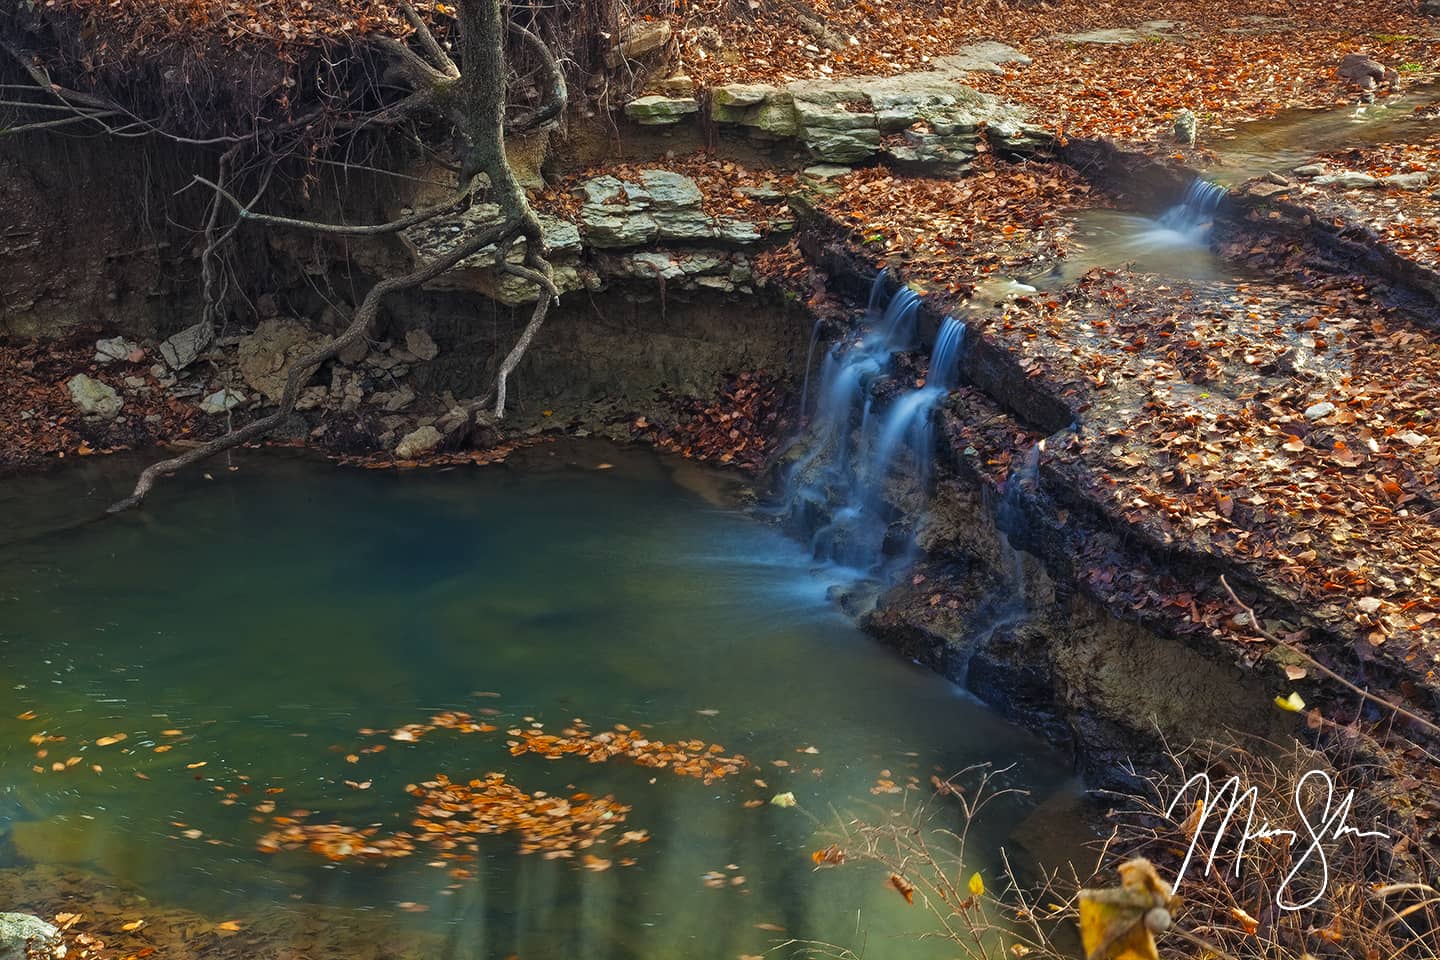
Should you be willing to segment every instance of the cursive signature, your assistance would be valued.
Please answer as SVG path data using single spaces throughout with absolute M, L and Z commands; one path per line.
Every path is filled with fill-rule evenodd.
M 1284 911 L 1298 911 L 1311 906 L 1323 898 L 1331 874 L 1324 844 L 1339 841 L 1347 836 L 1388 838 L 1388 834 L 1380 830 L 1362 831 L 1348 823 L 1354 800 L 1353 788 L 1336 803 L 1336 787 L 1329 773 L 1312 769 L 1298 779 L 1293 794 L 1294 810 L 1300 821 L 1300 830 L 1272 826 L 1268 819 L 1255 826 L 1258 790 L 1254 785 L 1244 789 L 1239 776 L 1232 776 L 1215 789 L 1208 773 L 1196 774 L 1184 783 L 1165 813 L 1172 819 L 1184 798 L 1194 790 L 1203 790 L 1189 846 L 1172 888 L 1172 894 L 1176 893 L 1200 846 L 1207 822 L 1216 810 L 1223 810 L 1205 857 L 1205 870 L 1210 871 L 1227 833 L 1243 812 L 1244 822 L 1235 848 L 1234 875 L 1239 877 L 1247 844 L 1254 840 L 1281 839 L 1293 845 L 1308 843 L 1275 889 L 1275 902 Z M 1310 863 L 1319 874 L 1319 885 L 1314 894 L 1301 903 L 1290 898 L 1291 886 Z M 1309 808 L 1304 800 L 1307 784 L 1317 781 L 1316 800 L 1323 794 L 1324 804 Z

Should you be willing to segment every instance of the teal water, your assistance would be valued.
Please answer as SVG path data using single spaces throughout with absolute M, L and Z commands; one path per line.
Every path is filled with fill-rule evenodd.
M 379 924 L 400 948 L 433 957 L 731 958 L 761 953 L 788 937 L 824 940 L 893 957 L 949 955 L 940 944 L 916 939 L 929 928 L 920 908 L 907 906 L 873 866 L 813 871 L 809 852 L 829 842 L 837 816 L 883 816 L 930 793 L 872 794 L 881 775 L 903 785 L 984 761 L 1016 765 L 1004 780 L 1031 792 L 996 804 L 974 837 L 966 868 L 994 877 L 1001 845 L 1021 860 L 1066 829 L 1035 815 L 1045 801 L 1071 792 L 1066 763 L 1028 733 L 1000 720 L 939 677 L 899 658 L 861 633 L 827 601 L 828 579 L 793 541 L 728 504 L 723 480 L 642 452 L 555 444 L 526 451 L 505 465 L 403 474 L 349 470 L 276 454 L 218 464 L 161 485 L 144 511 L 104 522 L 66 526 L 114 497 L 133 476 L 130 464 L 89 462 L 53 476 L 8 481 L 0 509 L 0 866 L 63 865 L 160 903 L 293 935 L 303 956 L 325 955 L 297 920 L 317 906 Z M 521 789 L 608 794 L 634 807 L 621 830 L 648 830 L 650 841 L 601 854 L 637 861 L 601 872 L 518 852 L 515 835 L 484 837 L 471 876 L 454 878 L 423 851 L 405 860 L 328 862 L 307 852 L 258 853 L 257 804 L 310 811 L 309 821 L 405 828 L 415 807 L 404 786 L 444 773 L 459 781 L 501 770 Z M 623 763 L 509 756 L 504 729 L 531 719 L 556 730 L 578 716 L 598 730 L 621 722 L 665 740 L 697 738 L 746 755 L 758 768 L 709 784 Z M 424 722 L 437 710 L 497 710 L 498 734 L 462 736 L 440 730 L 413 744 L 357 732 Z M 798 806 L 744 805 L 792 790 Z M 27 739 L 41 733 L 68 739 L 36 746 Z M 95 740 L 124 732 L 126 740 L 100 747 Z M 81 758 L 58 774 L 49 764 Z

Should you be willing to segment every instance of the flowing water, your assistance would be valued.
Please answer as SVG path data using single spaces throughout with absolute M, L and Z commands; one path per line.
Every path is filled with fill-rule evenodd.
M 866 574 L 880 571 L 894 545 L 887 543 L 892 510 L 887 486 L 896 471 L 921 492 L 927 489 L 934 452 L 933 410 L 955 386 L 966 340 L 966 324 L 948 316 L 939 328 L 924 381 L 899 390 L 879 416 L 874 413 L 876 387 L 890 377 L 896 356 L 915 347 L 919 295 L 907 287 L 902 287 L 880 308 L 887 273 L 880 272 L 873 283 L 868 310 L 855 339 L 840 339 L 828 352 L 821 371 L 818 406 L 811 424 L 812 449 L 789 473 L 785 508 L 803 530 L 812 530 L 812 549 L 817 558 Z
M 809 852 L 826 844 L 838 812 L 875 815 L 929 795 L 928 779 L 983 760 L 1017 764 L 1007 779 L 1033 795 L 1006 799 L 980 827 L 967 867 L 994 879 L 1000 845 L 1019 855 L 1056 849 L 1067 833 L 1034 810 L 1073 791 L 1063 759 L 932 674 L 875 645 L 826 601 L 827 580 L 800 545 L 733 508 L 715 475 L 636 451 L 552 444 L 521 452 L 506 466 L 404 474 L 346 470 L 275 454 L 212 466 L 163 484 L 143 513 L 65 528 L 66 521 L 110 500 L 133 475 L 130 464 L 90 462 L 53 476 L 8 481 L 0 505 L 0 867 L 19 872 L 36 902 L 51 893 L 35 863 L 72 867 L 94 884 L 291 938 L 297 956 L 327 956 L 311 935 L 315 914 L 365 927 L 390 956 L 467 957 L 727 958 L 761 953 L 790 936 L 828 940 L 894 958 L 948 956 L 941 943 L 917 941 L 926 921 L 868 866 L 813 871 Z M 404 787 L 442 773 L 461 780 L 501 770 L 521 789 L 608 794 L 633 808 L 621 830 L 648 830 L 650 841 L 600 852 L 615 864 L 603 872 L 519 852 L 513 834 L 480 837 L 480 859 L 454 877 L 427 853 L 398 860 L 329 862 L 307 852 L 257 853 L 268 812 L 388 829 L 408 827 L 415 808 Z M 756 767 L 710 784 L 624 763 L 510 756 L 505 729 L 539 722 L 556 731 L 578 716 L 599 730 L 620 723 L 665 740 L 696 738 L 745 755 Z M 438 710 L 495 711 L 496 734 L 432 733 L 413 743 L 358 732 L 425 721 Z M 796 808 L 767 802 L 791 790 Z

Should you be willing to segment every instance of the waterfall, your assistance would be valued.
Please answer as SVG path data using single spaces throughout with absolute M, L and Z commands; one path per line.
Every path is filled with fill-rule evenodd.
M 1202 178 L 1196 178 L 1189 186 L 1180 203 L 1173 206 L 1158 218 L 1159 226 L 1188 236 L 1195 237 L 1206 232 L 1213 221 L 1214 214 L 1227 192 L 1226 188 Z
M 894 478 L 911 483 L 922 492 L 927 488 L 934 457 L 933 411 L 957 382 L 966 333 L 965 323 L 947 316 L 939 330 L 923 385 L 900 392 L 883 410 L 876 410 L 874 387 L 888 376 L 896 355 L 915 346 L 920 298 L 912 289 L 902 287 L 881 306 L 886 275 L 876 277 L 865 317 L 857 336 L 837 342 L 828 350 L 821 367 L 815 414 L 810 424 L 812 448 L 791 470 L 787 500 L 792 518 L 815 528 L 812 545 L 817 558 L 871 572 L 883 564 L 892 511 L 886 489 Z

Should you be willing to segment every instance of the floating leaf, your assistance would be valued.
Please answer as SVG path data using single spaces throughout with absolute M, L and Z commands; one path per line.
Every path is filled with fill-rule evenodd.
M 770 803 L 778 807 L 785 808 L 794 807 L 797 803 L 794 792 L 788 792 L 778 793 L 771 798 Z

